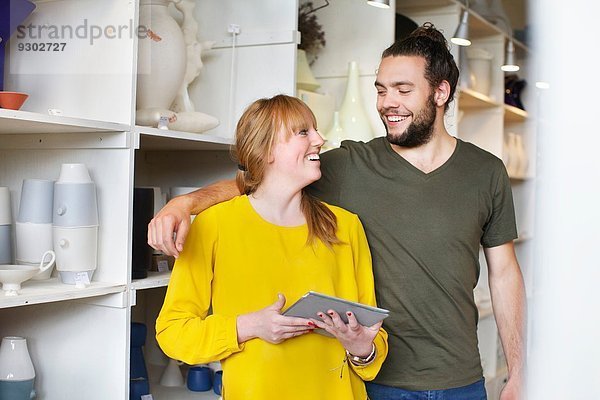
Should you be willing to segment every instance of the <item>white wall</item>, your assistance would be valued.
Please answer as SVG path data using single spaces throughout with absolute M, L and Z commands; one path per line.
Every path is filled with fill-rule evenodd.
M 596 83 L 600 58 L 597 51 L 600 34 L 595 27 L 600 10 L 598 2 L 575 0 L 567 4 L 559 0 L 548 0 L 543 2 L 531 2 L 536 41 L 534 54 L 537 61 L 530 80 L 543 79 L 550 83 L 550 90 L 538 91 L 539 111 L 538 132 L 538 193 L 534 284 L 529 371 L 529 399 L 600 399 L 600 316 L 600 264 L 598 252 L 600 216 L 600 133 L 596 122 L 598 105 Z

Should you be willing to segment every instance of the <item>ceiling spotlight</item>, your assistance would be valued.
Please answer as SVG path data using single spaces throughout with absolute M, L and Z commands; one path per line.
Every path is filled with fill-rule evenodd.
M 469 15 L 468 10 L 464 10 L 462 15 L 461 20 L 454 34 L 451 39 L 451 42 L 457 45 L 462 46 L 470 46 L 471 42 L 469 39 L 469 30 L 468 21 Z
M 368 0 L 367 3 L 372 6 L 380 8 L 390 8 L 389 0 Z
M 501 66 L 501 69 L 506 72 L 514 72 L 519 71 L 520 67 L 516 64 L 515 57 L 515 50 L 513 41 L 509 40 L 506 51 L 505 60 L 504 65 Z

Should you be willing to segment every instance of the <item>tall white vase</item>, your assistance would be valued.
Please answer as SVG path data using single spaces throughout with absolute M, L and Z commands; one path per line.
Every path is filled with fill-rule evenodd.
M 357 62 L 351 61 L 348 68 L 348 80 L 345 95 L 339 113 L 340 123 L 345 135 L 345 139 L 349 139 L 353 140 L 366 142 L 373 139 L 373 132 L 367 115 L 362 105 L 362 101 L 360 93 L 359 78 L 359 70 Z
M 186 47 L 182 30 L 174 18 L 170 15 L 167 7 L 170 0 L 140 0 L 140 15 L 139 20 L 140 26 L 145 27 L 147 34 L 139 40 L 138 53 L 137 102 L 138 115 L 143 117 L 144 112 L 151 110 L 168 112 L 171 105 L 184 79 L 187 58 L 186 53 Z
M 297 52 L 297 58 L 296 83 L 297 89 L 301 89 L 309 91 L 314 91 L 320 87 L 320 83 L 316 80 L 308 63 L 306 53 L 304 50 L 298 49 Z
M 340 147 L 341 141 L 345 139 L 345 134 L 343 129 L 340 123 L 339 112 L 335 110 L 333 118 L 333 123 L 331 129 L 326 133 L 326 137 L 327 141 L 325 145 L 326 150 Z
M 26 339 L 21 337 L 3 337 L 0 347 L 0 399 L 23 400 L 29 400 L 32 394 L 35 375 L 35 371 L 28 351 Z

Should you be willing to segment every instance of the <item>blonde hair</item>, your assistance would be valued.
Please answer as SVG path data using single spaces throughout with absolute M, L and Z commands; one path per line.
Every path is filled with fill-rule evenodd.
M 271 98 L 265 98 L 255 101 L 245 110 L 238 123 L 236 129 L 234 154 L 237 159 L 239 170 L 236 177 L 236 182 L 240 192 L 248 195 L 256 191 L 261 183 L 279 131 L 283 128 L 287 133 L 286 140 L 295 132 L 316 127 L 316 120 L 311 110 L 299 99 L 284 95 L 278 95 Z M 320 240 L 329 247 L 340 242 L 336 235 L 337 221 L 333 212 L 324 204 L 302 189 L 301 210 L 307 222 L 308 232 L 307 244 L 312 244 L 316 238 Z

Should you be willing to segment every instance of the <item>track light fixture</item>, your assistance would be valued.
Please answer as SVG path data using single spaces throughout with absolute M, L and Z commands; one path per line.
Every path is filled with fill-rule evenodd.
M 515 49 L 514 44 L 512 39 L 510 39 L 507 45 L 505 59 L 504 63 L 501 67 L 502 70 L 506 72 L 514 72 L 519 71 L 520 67 L 516 64 L 515 55 Z
M 469 39 L 469 27 L 468 23 L 469 13 L 467 7 L 463 12 L 460 22 L 454 34 L 451 39 L 451 42 L 457 45 L 462 46 L 470 46 L 471 42 Z

